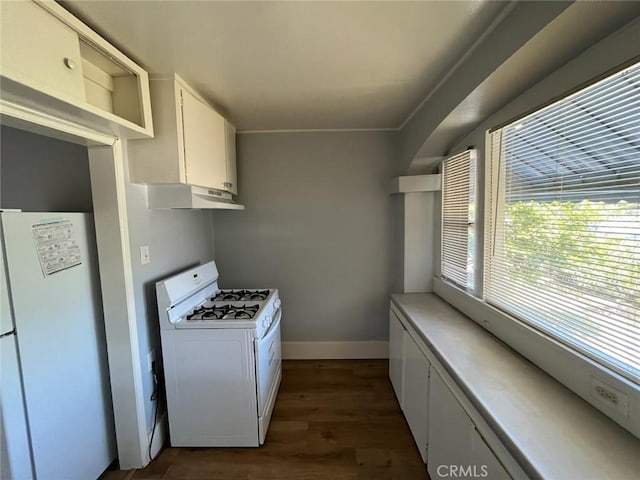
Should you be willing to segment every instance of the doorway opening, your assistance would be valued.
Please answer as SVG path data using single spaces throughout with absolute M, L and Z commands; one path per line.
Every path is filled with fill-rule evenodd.
M 21 208 L 25 210 L 68 210 L 93 211 L 103 315 L 115 434 L 115 440 L 120 467 L 124 469 L 144 467 L 149 461 L 138 340 L 133 293 L 133 282 L 126 207 L 123 142 L 118 139 L 65 120 L 55 118 L 39 111 L 2 101 L 2 134 L 23 141 L 28 138 L 32 141 L 43 142 L 63 140 L 72 144 L 61 147 L 84 152 L 84 165 L 74 172 L 73 164 L 61 165 L 59 170 L 45 175 L 45 167 L 40 173 L 52 182 L 59 181 L 58 187 L 66 185 L 69 191 L 46 187 L 39 196 L 29 197 L 30 192 L 0 191 L 0 200 L 3 208 Z M 86 178 L 87 166 L 90 185 L 71 185 L 73 179 Z M 20 167 L 10 164 L 12 175 L 20 176 Z M 66 170 L 71 178 L 63 179 Z M 32 171 L 33 178 L 38 175 L 38 171 Z M 8 160 L 2 157 L 0 165 Z M 4 137 L 3 142 L 11 138 Z

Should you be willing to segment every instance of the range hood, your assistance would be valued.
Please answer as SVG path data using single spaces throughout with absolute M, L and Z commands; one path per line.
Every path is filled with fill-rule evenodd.
M 147 185 L 148 207 L 154 209 L 225 209 L 244 210 L 245 206 L 235 203 L 232 199 L 231 194 L 212 189 L 182 184 L 151 184 Z

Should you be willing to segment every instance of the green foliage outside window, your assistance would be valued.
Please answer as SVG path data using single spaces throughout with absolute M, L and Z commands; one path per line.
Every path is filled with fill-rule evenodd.
M 579 202 L 561 201 L 544 202 L 534 201 L 510 203 L 506 206 L 505 229 L 505 252 L 511 280 L 524 282 L 534 288 L 559 290 L 564 286 L 570 288 L 574 295 L 609 300 L 615 298 L 615 310 L 640 309 L 640 250 L 637 239 L 640 235 L 640 204 L 621 201 L 614 203 L 583 201 Z

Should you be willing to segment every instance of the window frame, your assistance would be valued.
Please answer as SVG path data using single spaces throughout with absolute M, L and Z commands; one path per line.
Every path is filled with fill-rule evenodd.
M 473 292 L 476 286 L 477 260 L 478 245 L 477 247 L 478 229 L 478 153 L 476 149 L 469 148 L 459 153 L 450 156 L 443 160 L 440 166 L 441 174 L 442 192 L 440 206 L 440 259 L 439 266 L 440 277 L 450 283 L 469 292 Z M 467 272 L 467 281 L 464 285 L 445 273 L 444 246 L 445 214 L 445 200 L 444 195 L 446 179 L 445 164 L 460 159 L 464 161 L 468 157 L 470 171 L 468 177 L 467 194 L 470 200 L 467 209 L 467 227 L 466 236 L 467 264 L 471 264 L 471 272 Z M 462 185 L 455 185 L 459 188 Z M 471 238 L 473 234 L 473 243 Z
M 506 275 L 495 274 L 494 270 L 502 271 L 509 263 L 505 256 L 508 248 L 503 244 L 504 238 L 495 232 L 505 232 L 507 188 L 512 181 L 518 182 L 518 173 L 516 167 L 521 163 L 528 166 L 532 160 L 527 154 L 528 162 L 515 156 L 515 162 L 509 168 L 504 136 L 515 135 L 510 142 L 511 147 L 522 145 L 535 145 L 540 127 L 533 123 L 535 131 L 519 141 L 516 131 L 533 116 L 535 122 L 542 118 L 541 125 L 564 120 L 564 109 L 573 103 L 576 96 L 596 105 L 610 101 L 609 97 L 619 84 L 629 82 L 627 72 L 633 71 L 633 78 L 637 79 L 640 72 L 639 62 L 610 75 L 531 113 L 527 116 L 488 132 L 486 138 L 487 145 L 485 163 L 486 180 L 485 187 L 489 194 L 485 198 L 485 253 L 482 267 L 484 279 L 482 297 L 483 301 L 514 317 L 607 368 L 640 385 L 637 358 L 629 357 L 626 363 L 619 357 L 620 353 L 633 346 L 633 342 L 612 340 L 602 342 L 593 334 L 581 335 L 579 331 L 592 325 L 596 318 L 592 305 L 590 313 L 584 313 L 578 306 L 581 297 L 571 294 L 559 294 L 558 302 L 576 302 L 574 309 L 551 307 L 545 316 L 532 311 L 525 313 L 526 307 L 535 304 L 541 305 L 529 291 L 536 288 L 533 283 L 514 289 L 506 279 Z M 618 153 L 626 151 L 635 143 L 621 134 L 612 135 L 611 127 L 602 118 L 595 125 L 589 127 L 587 142 L 593 143 L 595 137 L 600 142 L 607 138 L 607 148 L 606 155 L 613 157 L 607 167 L 607 175 L 617 178 L 618 159 Z M 549 179 L 562 178 L 568 173 L 555 171 L 550 178 L 548 173 L 539 173 L 537 177 L 527 177 L 527 189 L 536 185 L 553 186 L 552 192 L 564 198 L 563 193 L 569 192 L 569 200 L 572 204 L 571 192 L 582 192 L 584 187 L 563 189 L 561 184 L 549 184 Z M 578 132 L 584 133 L 584 116 L 590 118 L 596 115 L 580 107 L 580 115 L 574 118 L 578 123 L 568 122 L 562 130 L 556 132 L 558 142 L 565 142 Z M 606 336 L 618 328 L 625 329 L 634 322 L 632 317 L 622 317 L 601 332 Z M 616 108 L 629 112 L 625 119 L 639 119 L 637 107 L 631 108 L 625 102 Z M 582 320 L 578 328 L 565 323 L 567 313 L 575 312 Z M 551 158 L 551 165 L 558 164 L 567 169 L 574 150 L 561 151 L 570 155 L 562 160 Z M 618 191 L 624 200 L 628 185 L 618 183 L 609 187 L 607 179 L 607 188 Z M 595 180 L 585 180 L 584 186 L 598 186 L 604 176 L 599 169 Z M 562 289 L 562 283 L 550 280 L 552 286 L 549 295 L 554 290 Z M 634 89 L 632 97 L 613 97 L 635 102 L 639 94 Z M 498 285 L 502 284 L 504 289 L 499 288 L 488 291 L 487 286 L 493 285 L 492 274 Z M 561 318 L 556 328 L 548 323 L 552 317 Z M 582 143 L 572 148 L 585 152 L 590 152 Z M 630 180 L 634 180 L 640 168 L 632 168 Z M 509 298 L 508 292 L 522 298 L 521 303 Z M 640 195 L 635 193 L 628 197 L 633 205 Z M 594 155 L 604 155 L 603 151 L 596 148 Z M 572 160 L 579 168 L 583 168 L 582 164 Z M 568 171 L 574 177 L 578 176 L 574 171 Z M 616 141 L 609 146 L 612 136 Z M 617 296 L 607 298 L 612 302 Z M 634 292 L 633 285 L 626 285 Z M 606 350 L 615 346 L 618 350 L 612 350 Z M 594 200 L 590 192 L 588 199 Z M 591 243 L 594 248 L 599 243 Z M 613 254 L 612 261 L 616 261 Z
M 475 143 L 480 145 L 477 158 L 476 223 L 476 270 L 474 291 L 466 291 L 442 278 L 437 270 L 433 285 L 433 292 L 537 366 L 635 436 L 640 439 L 640 384 L 630 380 L 608 367 L 596 362 L 580 352 L 570 348 L 522 321 L 484 302 L 485 256 L 490 245 L 486 240 L 491 210 L 486 207 L 491 194 L 491 179 L 486 167 L 486 161 L 490 156 L 490 133 L 510 124 L 624 69 L 640 61 L 640 56 L 635 55 L 624 60 L 619 58 L 617 67 L 605 66 L 599 73 L 594 70 L 590 80 L 567 86 L 570 77 L 555 76 L 554 80 L 557 91 L 563 88 L 564 93 L 546 98 L 552 98 L 544 102 L 539 102 L 545 91 L 540 88 L 550 89 L 548 83 L 543 87 L 534 87 L 528 97 L 531 101 L 530 105 L 537 104 L 534 108 L 521 108 L 522 101 L 518 100 L 519 115 L 513 108 L 503 107 L 503 111 L 512 113 L 509 120 L 499 120 L 507 116 L 498 112 L 492 127 L 490 119 L 459 143 Z M 600 400 L 594 392 L 594 382 L 603 382 L 625 396 L 628 407 L 627 413 L 623 413 Z M 441 261 L 441 252 L 436 251 L 435 264 L 439 266 Z M 441 219 L 436 219 L 436 229 L 441 228 Z M 442 231 L 436 234 L 442 239 Z M 582 72 L 576 72 L 574 78 Z

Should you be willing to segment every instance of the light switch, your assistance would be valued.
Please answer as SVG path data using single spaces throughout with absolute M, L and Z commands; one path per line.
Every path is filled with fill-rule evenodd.
M 149 246 L 141 246 L 140 249 L 140 260 L 142 265 L 149 264 L 150 262 L 150 255 Z

